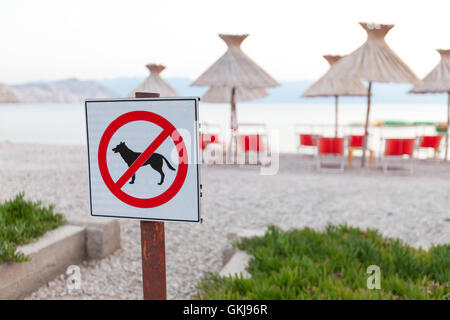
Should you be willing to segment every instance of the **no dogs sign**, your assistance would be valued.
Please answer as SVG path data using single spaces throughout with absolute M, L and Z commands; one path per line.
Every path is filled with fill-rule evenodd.
M 88 100 L 85 102 L 89 172 L 90 202 L 91 215 L 166 221 L 178 221 L 199 222 L 199 201 L 198 134 L 197 126 L 198 98 L 143 98 L 145 99 Z

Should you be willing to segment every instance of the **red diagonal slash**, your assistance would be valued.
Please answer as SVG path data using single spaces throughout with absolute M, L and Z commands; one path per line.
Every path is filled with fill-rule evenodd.
M 137 110 L 123 114 L 110 123 L 101 137 L 98 149 L 98 164 L 100 173 L 107 188 L 120 200 L 128 205 L 140 208 L 153 208 L 164 204 L 171 200 L 181 189 L 187 176 L 188 166 L 187 150 L 183 140 L 176 128 L 166 119 L 157 114 L 147 111 L 141 111 Z M 161 194 L 155 197 L 147 198 L 137 198 L 126 193 L 121 189 L 126 182 L 145 162 L 165 140 L 169 135 L 175 145 L 178 155 L 178 162 L 177 173 L 175 179 L 170 187 Z M 107 156 L 108 146 L 114 133 L 124 125 L 135 121 L 147 121 L 161 127 L 163 131 L 139 157 L 135 161 L 115 183 L 111 176 L 107 164 Z
M 136 172 L 149 158 L 156 150 L 168 137 L 173 133 L 166 129 L 161 132 L 158 136 L 145 150 L 133 163 L 125 172 L 115 183 L 116 188 L 121 189 L 124 185 Z

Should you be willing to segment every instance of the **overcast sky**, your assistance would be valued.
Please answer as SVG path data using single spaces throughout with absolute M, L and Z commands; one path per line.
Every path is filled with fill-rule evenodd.
M 358 25 L 359 21 L 396 24 L 387 37 L 387 42 L 408 65 L 422 78 L 440 60 L 435 48 L 450 48 L 450 37 L 449 0 L 406 1 L 400 0 L 316 0 L 312 1 L 286 0 L 256 1 L 232 0 L 220 1 L 208 0 L 194 1 L 81 0 L 0 0 L 0 82 L 9 83 L 77 77 L 83 79 L 145 76 L 147 72 L 144 66 L 149 61 L 168 65 L 162 76 L 195 78 L 224 53 L 226 46 L 218 37 L 217 33 L 250 33 L 242 47 L 245 52 L 279 81 L 317 78 L 329 67 L 322 54 L 346 54 L 360 46 L 366 39 L 365 31 Z

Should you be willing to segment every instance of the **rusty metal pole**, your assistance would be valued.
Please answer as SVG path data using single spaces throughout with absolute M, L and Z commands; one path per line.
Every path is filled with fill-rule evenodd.
M 237 122 L 236 103 L 235 96 L 236 92 L 236 88 L 232 86 L 231 93 L 231 108 L 230 121 L 231 135 L 230 140 L 228 162 L 229 160 L 230 164 L 235 164 L 235 160 L 237 156 L 237 126 L 238 126 Z
M 369 134 L 368 130 L 369 122 L 370 116 L 369 118 L 370 113 L 371 103 L 371 97 L 372 81 L 369 81 L 368 86 L 367 106 L 366 123 L 365 121 L 364 132 L 363 146 L 361 162 L 361 167 L 363 168 L 365 167 L 366 151 L 368 144 L 368 140 Z
M 448 93 L 448 99 L 447 122 L 447 126 L 445 132 L 445 150 L 444 161 L 446 161 L 448 157 L 449 144 L 450 126 L 450 90 Z
M 165 241 L 164 222 L 142 221 L 140 222 L 141 230 L 142 269 L 143 285 L 143 294 L 144 300 L 167 300 L 166 287 L 166 277 L 165 254 Z
M 336 94 L 335 97 L 335 137 L 338 137 L 338 129 L 339 125 L 338 116 L 338 106 L 339 102 L 338 101 L 339 98 Z
M 144 300 L 167 300 L 166 285 L 165 247 L 165 241 L 164 222 L 142 221 L 140 222 L 141 234 L 141 244 L 142 266 L 143 292 Z M 135 98 L 150 98 L 159 97 L 160 93 L 135 92 Z

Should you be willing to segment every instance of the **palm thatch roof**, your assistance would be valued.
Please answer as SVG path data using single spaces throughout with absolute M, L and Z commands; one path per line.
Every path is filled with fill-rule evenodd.
M 302 97 L 316 97 L 339 96 L 367 96 L 367 89 L 364 85 L 359 78 L 343 78 L 335 73 L 330 72 L 333 67 L 343 56 L 337 55 L 324 55 L 323 57 L 327 60 L 330 65 L 330 69 L 317 81 L 308 88 L 302 95 Z
M 419 79 L 388 45 L 385 41 L 385 36 L 394 25 L 361 23 L 359 24 L 367 31 L 367 39 L 365 43 L 353 52 L 340 60 L 335 65 L 330 71 L 330 76 L 333 77 L 353 78 L 357 77 L 367 81 L 376 82 L 411 83 L 414 83 Z
M 410 92 L 415 93 L 450 93 L 450 49 L 444 50 L 438 49 L 441 59 L 437 66 L 427 75 L 425 76 L 423 80 L 417 83 Z
M 208 86 L 225 87 L 262 88 L 279 86 L 278 82 L 252 60 L 241 50 L 240 46 L 243 41 L 249 35 L 233 35 L 219 34 L 219 37 L 224 40 L 228 47 L 228 49 L 222 57 L 221 57 L 191 84 L 194 86 Z
M 16 103 L 20 101 L 14 92 L 5 85 L 4 85 L 0 83 L 0 103 Z
M 218 103 L 230 103 L 232 98 L 232 88 L 226 87 L 217 87 L 213 86 L 202 96 L 201 100 L 205 102 Z M 251 101 L 251 100 L 263 98 L 269 95 L 268 91 L 264 88 L 247 88 L 237 87 L 235 93 L 235 102 Z
M 156 64 L 149 64 L 145 66 L 150 70 L 149 76 L 137 87 L 129 94 L 129 97 L 134 97 L 136 92 L 147 92 L 160 93 L 160 97 L 175 97 L 179 95 L 168 83 L 161 78 L 160 74 L 166 67 L 162 65 Z

